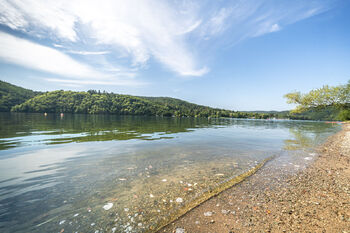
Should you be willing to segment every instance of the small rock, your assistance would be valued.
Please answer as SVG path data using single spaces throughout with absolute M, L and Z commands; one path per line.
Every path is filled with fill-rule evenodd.
M 183 201 L 184 200 L 180 197 L 179 196 L 176 200 L 177 203 L 182 203 Z
M 182 228 L 176 228 L 175 233 L 185 233 L 185 230 Z
M 229 214 L 231 212 L 229 210 L 225 210 L 223 209 L 221 210 L 222 214 Z
M 103 206 L 104 211 L 105 210 L 108 210 L 112 208 L 113 207 L 113 203 L 107 203 L 107 204 Z
M 224 176 L 224 174 L 220 173 L 216 174 L 214 175 L 216 176 Z
M 204 216 L 208 217 L 211 216 L 212 216 L 213 213 L 210 211 L 206 212 L 205 211 Z

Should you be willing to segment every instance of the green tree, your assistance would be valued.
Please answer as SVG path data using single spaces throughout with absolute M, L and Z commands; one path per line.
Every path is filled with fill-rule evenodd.
M 335 86 L 330 86 L 326 85 L 321 88 L 315 89 L 307 93 L 294 92 L 286 94 L 284 97 L 287 99 L 287 103 L 292 104 L 297 104 L 296 108 L 291 113 L 301 113 L 313 109 L 320 110 L 332 107 L 334 107 L 340 111 L 338 118 L 341 120 L 346 120 L 350 119 L 349 109 L 350 107 L 350 79 L 347 84 L 343 85 Z

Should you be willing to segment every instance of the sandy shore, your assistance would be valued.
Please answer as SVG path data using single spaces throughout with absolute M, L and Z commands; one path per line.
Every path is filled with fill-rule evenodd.
M 317 150 L 318 155 L 307 168 L 292 172 L 287 168 L 282 166 L 278 158 L 268 163 L 254 175 L 237 185 L 217 195 L 194 209 L 163 229 L 159 232 L 209 232 L 213 233 L 232 232 L 345 232 L 350 232 L 350 124 L 344 124 L 342 131 L 329 138 L 327 142 Z

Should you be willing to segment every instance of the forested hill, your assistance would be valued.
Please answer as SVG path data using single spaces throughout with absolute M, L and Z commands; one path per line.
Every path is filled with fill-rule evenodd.
M 95 114 L 137 115 L 160 116 L 175 116 L 179 117 L 183 116 L 196 117 L 219 117 L 246 118 L 265 119 L 272 118 L 316 120 L 337 120 L 339 111 L 335 108 L 329 107 L 322 109 L 310 109 L 302 113 L 278 112 L 275 111 L 267 112 L 262 111 L 258 112 L 240 112 L 208 107 L 191 103 L 178 99 L 167 97 L 148 97 L 125 95 L 90 90 L 86 92 L 81 92 L 65 91 L 61 90 L 48 92 L 37 92 L 10 84 L 6 82 L 0 81 L 0 112 L 6 112 L 11 111 L 15 112 L 54 113 L 72 113 Z
M 90 90 L 86 92 L 77 92 L 60 90 L 43 93 L 36 92 L 26 89 L 1 81 L 0 86 L 1 94 L 0 107 L 1 111 L 27 112 L 50 113 L 76 113 L 99 114 L 137 115 L 168 116 L 182 116 L 205 117 L 213 116 L 214 117 L 230 117 L 234 112 L 229 110 L 217 109 L 190 103 L 182 100 L 166 97 L 141 97 L 128 95 L 124 95 Z
M 20 104 L 33 97 L 39 94 L 41 94 L 40 92 L 36 92 L 31 90 L 16 86 L 6 82 L 0 80 L 0 112 L 9 111 L 10 111 L 13 106 Z

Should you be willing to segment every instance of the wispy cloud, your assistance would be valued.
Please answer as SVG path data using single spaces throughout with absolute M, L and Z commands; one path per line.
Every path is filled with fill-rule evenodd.
M 200 66 L 185 41 L 185 36 L 200 25 L 200 21 L 188 15 L 179 15 L 179 9 L 164 1 L 149 0 L 145 1 L 131 0 L 127 1 L 101 0 L 103 1 L 85 0 L 72 1 L 68 0 L 55 1 L 35 0 L 14 0 L 8 1 L 4 0 L 1 5 L 0 16 L 0 22 L 14 29 L 36 34 L 54 35 L 54 39 L 73 42 L 84 42 L 86 37 L 92 39 L 93 45 L 107 45 L 117 53 L 126 53 L 132 58 L 131 65 L 143 67 L 152 56 L 170 69 L 182 75 L 202 75 L 207 69 Z M 85 55 L 93 55 L 94 53 L 85 53 Z
M 81 86 L 86 85 L 100 85 L 119 86 L 134 86 L 132 87 L 139 86 L 144 86 L 148 84 L 145 82 L 139 82 L 131 79 L 120 79 L 116 81 L 106 81 L 100 80 L 102 81 L 94 80 L 79 80 L 71 79 L 51 78 L 45 78 L 46 81 L 59 83 L 67 85 Z
M 0 0 L 0 23 L 14 30 L 21 31 L 35 37 L 36 36 L 51 40 L 55 48 L 66 49 L 67 53 L 89 56 L 98 55 L 113 56 L 113 64 L 118 66 L 122 63 L 130 68 L 143 69 L 153 59 L 164 65 L 168 69 L 184 76 L 201 76 L 206 74 L 209 70 L 201 56 L 205 53 L 200 46 L 206 43 L 214 44 L 223 41 L 227 44 L 233 44 L 248 38 L 255 37 L 281 30 L 288 25 L 328 10 L 330 0 L 298 1 L 277 1 L 271 0 L 223 1 L 147 0 L 142 1 L 136 0 L 99 0 L 60 0 L 56 1 L 38 0 Z M 77 73 L 88 73 L 86 65 L 74 61 L 75 70 L 81 70 Z M 51 71 L 63 73 L 67 72 L 54 67 L 50 67 Z M 71 59 L 65 56 L 63 60 Z M 21 60 L 16 63 L 26 63 Z M 48 71 L 49 64 L 45 66 Z
M 109 51 L 82 51 L 68 50 L 67 52 L 72 54 L 85 55 L 103 55 L 108 54 L 111 52 Z
M 72 77 L 95 78 L 97 77 L 102 78 L 112 77 L 96 70 L 89 66 L 73 60 L 72 58 L 61 52 L 52 48 L 48 47 L 23 39 L 11 35 L 0 31 L 0 59 L 4 62 L 10 63 L 23 66 L 28 68 L 65 76 Z
M 265 0 L 261 1 L 255 0 L 248 0 L 246 1 L 236 1 L 227 3 L 214 10 L 206 17 L 208 18 L 201 29 L 201 36 L 205 39 L 217 39 L 220 35 L 228 44 L 234 44 L 248 38 L 260 36 L 269 33 L 276 32 L 288 25 L 321 13 L 330 9 L 331 1 L 327 0 L 323 1 L 319 0 L 313 1 L 283 1 Z

